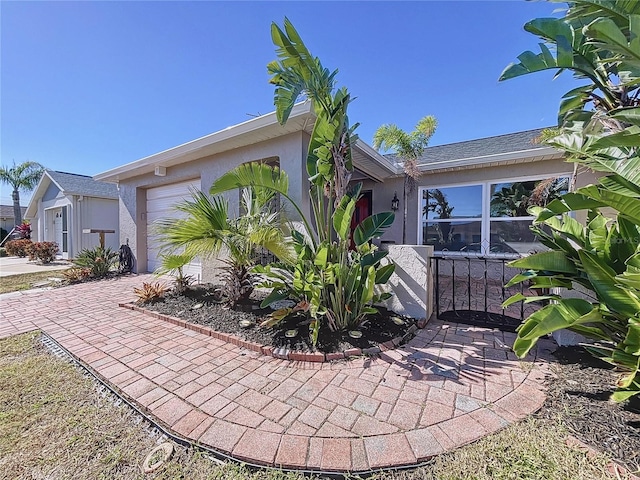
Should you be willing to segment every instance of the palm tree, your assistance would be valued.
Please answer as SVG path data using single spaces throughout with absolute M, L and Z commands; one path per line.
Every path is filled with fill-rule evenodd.
M 409 134 L 393 124 L 383 125 L 377 129 L 374 134 L 373 145 L 375 149 L 395 150 L 397 156 L 402 159 L 404 172 L 403 203 L 403 229 L 402 242 L 406 244 L 406 229 L 408 208 L 407 203 L 408 195 L 414 190 L 417 180 L 421 174 L 417 164 L 418 159 L 422 155 L 437 127 L 437 119 L 432 116 L 424 116 L 417 124 L 414 130 Z
M 183 250 L 183 258 L 206 257 L 219 257 L 224 250 L 229 256 L 223 260 L 227 265 L 225 279 L 225 295 L 232 306 L 247 299 L 251 295 L 255 283 L 251 268 L 255 263 L 256 247 L 264 247 L 282 261 L 293 261 L 294 252 L 283 232 L 278 213 L 271 213 L 266 208 L 273 195 L 259 193 L 247 188 L 242 191 L 242 205 L 244 214 L 234 219 L 229 219 L 228 202 L 220 197 L 212 197 L 200 191 L 192 191 L 192 200 L 186 200 L 177 205 L 176 209 L 186 214 L 185 218 L 170 218 L 158 221 L 157 230 L 166 251 L 176 251 Z
M 20 225 L 22 222 L 22 214 L 20 206 L 20 190 L 28 192 L 34 189 L 38 183 L 44 170 L 43 166 L 36 162 L 29 161 L 16 165 L 14 160 L 13 167 L 0 166 L 0 181 L 13 187 L 12 195 L 14 213 L 15 225 Z

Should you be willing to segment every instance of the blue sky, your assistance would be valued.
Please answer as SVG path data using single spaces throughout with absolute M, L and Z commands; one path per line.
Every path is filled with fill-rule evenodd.
M 1 97 L 1 164 L 34 160 L 52 169 L 91 175 L 158 152 L 273 110 L 273 87 L 269 85 L 266 64 L 276 58 L 270 36 L 270 24 L 289 16 L 313 54 L 319 56 L 326 67 L 339 69 L 338 80 L 357 98 L 350 107 L 351 122 L 360 122 L 359 136 L 370 144 L 375 129 L 384 123 L 395 123 L 409 131 L 423 115 L 436 115 L 440 125 L 430 144 L 435 145 L 541 127 L 554 124 L 560 97 L 576 84 L 567 75 L 553 81 L 551 72 L 499 83 L 497 79 L 504 67 L 525 49 L 537 49 L 537 39 L 523 30 L 524 23 L 536 17 L 551 16 L 557 3 L 514 1 L 328 2 L 1 2 Z M 2 186 L 2 203 L 10 203 L 10 191 Z

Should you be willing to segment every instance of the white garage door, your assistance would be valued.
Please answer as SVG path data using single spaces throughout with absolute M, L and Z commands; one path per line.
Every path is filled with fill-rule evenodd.
M 200 190 L 200 178 L 188 181 L 147 189 L 146 209 L 147 213 L 147 230 L 148 234 L 147 243 L 147 259 L 148 271 L 152 272 L 161 265 L 161 259 L 159 255 L 159 242 L 155 230 L 154 222 L 162 219 L 183 217 L 183 213 L 176 211 L 174 207 L 185 199 L 191 199 L 190 189 L 194 188 Z M 197 281 L 201 276 L 201 265 L 199 259 L 196 259 L 184 268 L 184 273 L 193 276 Z

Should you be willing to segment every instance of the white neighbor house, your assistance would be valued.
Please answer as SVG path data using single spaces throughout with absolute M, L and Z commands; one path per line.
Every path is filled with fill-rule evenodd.
M 72 258 L 85 248 L 92 248 L 99 245 L 99 235 L 95 233 L 83 233 L 83 230 L 94 229 L 115 231 L 105 235 L 105 245 L 116 250 L 119 244 L 118 193 L 116 185 L 98 181 L 88 176 L 49 170 L 45 170 L 28 206 L 24 217 L 31 222 L 33 241 L 48 241 L 57 243 L 62 258 Z

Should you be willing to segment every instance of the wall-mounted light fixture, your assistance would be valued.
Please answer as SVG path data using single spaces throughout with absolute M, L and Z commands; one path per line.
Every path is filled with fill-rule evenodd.
M 162 166 L 156 166 L 154 172 L 155 176 L 162 176 L 160 177 L 166 176 L 166 167 Z
M 397 196 L 397 192 L 394 192 L 394 196 L 391 203 L 391 208 L 394 212 L 398 210 L 399 208 L 399 200 Z

